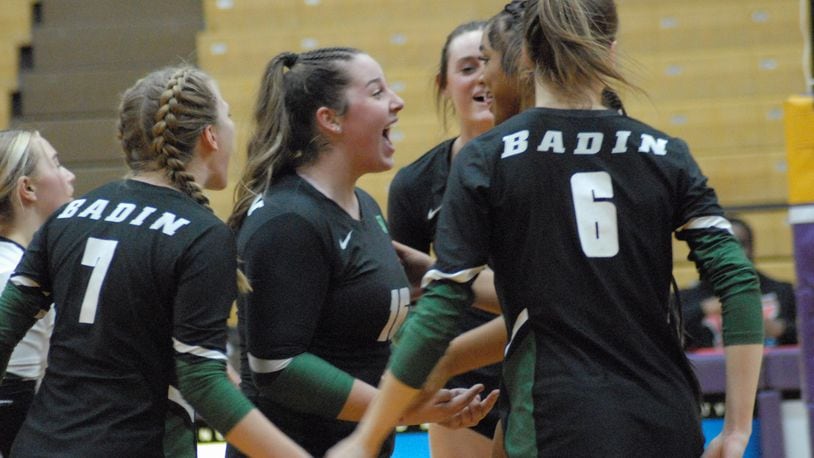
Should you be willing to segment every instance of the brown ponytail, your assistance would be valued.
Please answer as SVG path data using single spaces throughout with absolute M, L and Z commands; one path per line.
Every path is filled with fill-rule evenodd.
M 316 159 L 326 141 L 318 134 L 315 122 L 317 109 L 323 106 L 332 108 L 341 114 L 346 110 L 344 91 L 350 81 L 346 67 L 340 64 L 348 61 L 362 52 L 352 48 L 322 48 L 299 54 L 288 52 L 279 53 L 267 64 L 261 82 L 254 114 L 254 131 L 248 145 L 247 160 L 242 176 L 235 189 L 235 205 L 227 224 L 235 230 L 241 226 L 254 199 L 266 191 L 274 178 L 289 172 Z
M 616 68 L 611 58 L 611 46 L 615 39 L 618 27 L 618 17 L 613 0 L 530 0 L 527 4 L 525 14 L 525 42 L 528 53 L 535 67 L 535 76 L 543 80 L 568 99 L 582 101 L 585 97 L 585 90 L 599 84 L 603 87 L 632 86 Z

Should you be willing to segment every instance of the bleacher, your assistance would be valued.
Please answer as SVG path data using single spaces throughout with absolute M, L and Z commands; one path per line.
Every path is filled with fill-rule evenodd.
M 785 280 L 794 280 L 790 233 L 784 206 L 787 197 L 782 103 L 788 95 L 804 91 L 799 5 L 796 0 L 659 1 L 618 0 L 620 19 L 619 53 L 632 81 L 646 92 L 627 92 L 622 96 L 631 114 L 687 141 L 725 207 L 740 209 L 740 215 L 756 227 L 756 262 L 762 270 Z M 490 2 L 411 2 L 367 0 L 204 0 L 206 27 L 197 37 L 199 64 L 218 79 L 239 127 L 238 145 L 245 146 L 250 130 L 252 105 L 262 70 L 269 59 L 283 50 L 300 51 L 322 46 L 343 45 L 359 47 L 381 62 L 389 82 L 407 103 L 394 134 L 397 146 L 396 169 L 363 178 L 360 183 L 385 207 L 387 188 L 395 170 L 410 162 L 451 132 L 443 133 L 432 100 L 433 73 L 445 35 L 457 24 L 467 20 L 487 18 L 503 5 Z M 687 250 L 683 243 L 676 243 L 674 256 L 678 283 L 685 286 L 696 278 L 694 266 L 686 260 Z M 216 193 L 213 200 L 220 215 L 228 214 L 232 190 Z M 232 163 L 231 179 L 237 181 L 243 158 Z
M 0 10 L 0 128 L 8 128 L 12 113 L 12 102 L 13 94 L 18 90 L 18 82 L 20 55 L 21 49 L 30 45 L 33 20 L 33 8 L 34 0 L 5 0 L 3 6 Z

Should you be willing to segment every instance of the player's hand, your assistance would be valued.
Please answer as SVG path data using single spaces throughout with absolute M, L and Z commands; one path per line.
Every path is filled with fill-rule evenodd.
M 749 435 L 744 433 L 736 432 L 725 433 L 723 432 L 712 440 L 702 456 L 702 458 L 742 458 L 749 440 Z
M 451 417 L 438 423 L 442 426 L 453 429 L 472 427 L 476 425 L 489 413 L 496 403 L 499 395 L 499 390 L 493 390 L 485 399 L 481 400 L 479 396 L 472 400 L 469 405 Z
M 360 441 L 354 433 L 336 444 L 328 450 L 325 456 L 327 458 L 373 458 L 376 454 L 368 451 L 363 447 Z
M 414 403 L 404 415 L 401 420 L 401 424 L 409 425 L 427 423 L 437 423 L 448 419 L 468 407 L 473 400 L 477 398 L 484 388 L 483 384 L 477 384 L 467 389 L 456 389 L 454 390 L 442 389 L 435 393 L 430 399 L 420 403 Z

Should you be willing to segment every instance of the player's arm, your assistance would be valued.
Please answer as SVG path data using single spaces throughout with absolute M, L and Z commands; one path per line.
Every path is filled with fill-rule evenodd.
M 224 224 L 212 227 L 190 246 L 178 262 L 177 290 L 173 306 L 173 345 L 177 386 L 184 398 L 217 430 L 236 447 L 248 455 L 273 457 L 308 456 L 304 451 L 269 422 L 236 388 L 229 380 L 226 373 L 226 323 L 236 292 L 236 266 L 237 258 L 232 233 Z
M 504 317 L 501 315 L 454 338 L 444 354 L 428 377 L 422 388 L 423 395 L 434 392 L 444 386 L 449 378 L 489 365 L 503 361 L 505 347 L 507 343 L 507 331 Z
M 393 245 L 409 279 L 413 290 L 421 291 L 420 282 L 424 275 L 432 266 L 434 261 L 432 257 L 426 253 L 394 240 Z M 479 273 L 472 285 L 474 300 L 472 306 L 497 315 L 502 313 L 494 284 L 494 272 L 487 267 Z
M 714 441 L 711 448 L 744 446 L 751 433 L 754 405 L 762 357 L 764 335 L 761 300 L 758 280 L 752 264 L 747 258 L 738 242 L 727 229 L 728 223 L 721 217 L 710 216 L 691 220 L 678 232 L 679 238 L 686 240 L 690 247 L 689 259 L 694 261 L 702 277 L 712 285 L 715 295 L 721 299 L 723 322 L 723 339 L 725 348 L 727 381 L 726 401 L 728 406 L 722 435 Z
M 50 307 L 51 301 L 48 296 L 42 292 L 38 285 L 26 277 L 16 277 L 7 283 L 0 297 L 0 380 L 4 376 L 9 360 L 14 348 L 36 321 L 39 316 Z
M 455 336 L 457 319 L 461 310 L 471 302 L 471 290 L 469 285 L 444 281 L 432 283 L 419 301 L 413 317 L 405 323 L 400 333 L 399 343 L 392 356 L 390 368 L 385 372 L 380 385 L 380 393 L 371 405 L 354 433 L 335 447 L 328 456 L 375 456 L 387 436 L 398 423 L 400 417 L 418 396 L 422 385 L 446 350 L 448 344 Z
M 226 372 L 225 360 L 219 360 L 196 356 L 189 353 L 176 353 L 176 373 L 178 380 L 179 389 L 184 397 L 207 421 L 214 428 L 224 434 L 226 440 L 249 456 L 284 457 L 306 457 L 307 453 L 272 424 L 242 395 L 228 379 Z

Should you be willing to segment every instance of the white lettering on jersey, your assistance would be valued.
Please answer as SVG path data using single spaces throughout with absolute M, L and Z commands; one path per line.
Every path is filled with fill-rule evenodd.
M 545 133 L 542 140 L 536 150 L 542 152 L 549 151 L 555 153 L 565 153 L 563 142 L 562 131 L 550 130 Z
M 94 202 L 87 208 L 77 215 L 77 217 L 82 218 L 89 218 L 94 220 L 98 220 L 101 218 L 103 210 L 108 206 L 109 201 L 104 199 L 99 199 Z
M 86 202 L 86 199 L 78 199 L 69 203 L 57 217 L 62 219 L 74 217 L 98 220 L 102 219 L 105 210 L 110 202 L 104 199 L 97 199 L 80 212 L 79 211 Z M 150 230 L 160 230 L 165 234 L 171 236 L 176 234 L 181 227 L 190 224 L 190 220 L 179 217 L 169 212 L 163 212 L 161 216 L 154 220 L 149 227 Z M 138 209 L 134 203 L 118 203 L 114 209 L 107 214 L 103 221 L 114 223 L 123 223 Z M 150 215 L 156 212 L 156 208 L 147 206 L 141 209 L 135 218 L 129 221 L 128 225 L 142 226 Z
M 69 218 L 75 215 L 78 210 L 86 201 L 86 199 L 77 199 L 70 202 L 56 218 L 59 219 Z
M 610 152 L 616 154 L 621 153 L 625 153 L 628 151 L 627 146 L 627 142 L 631 134 L 631 131 L 616 131 L 616 143 L 613 150 Z
M 503 137 L 504 145 L 504 150 L 500 158 L 505 158 L 526 152 L 528 145 L 529 130 L 523 130 Z
M 104 219 L 104 221 L 118 223 L 124 221 L 135 209 L 137 205 L 130 203 L 119 203 L 115 209 Z
M 247 213 L 247 216 L 251 216 L 252 213 L 256 210 L 263 207 L 264 206 L 263 197 L 264 196 L 260 195 L 255 198 L 250 207 Z
M 161 217 L 154 222 L 149 228 L 153 230 L 161 229 L 164 234 L 169 235 L 174 235 L 179 228 L 190 223 L 188 219 L 180 218 L 176 219 L 176 215 L 168 212 L 164 212 Z
M 135 218 L 128 223 L 135 226 L 141 226 L 149 215 L 155 212 L 158 209 L 151 207 L 144 207 L 139 215 Z
M 577 146 L 573 154 L 584 155 L 592 155 L 598 153 L 601 149 L 604 136 L 602 133 L 596 132 L 581 132 L 577 134 Z
M 650 152 L 656 155 L 662 156 L 666 155 L 667 151 L 666 149 L 668 141 L 666 139 L 656 138 L 650 135 L 646 134 L 641 134 L 641 144 L 638 151 L 645 153 Z
M 576 137 L 576 146 L 571 153 L 577 155 L 594 155 L 611 146 L 605 144 L 605 135 L 601 132 L 577 132 Z M 562 131 L 554 130 L 548 130 L 542 133 L 542 139 L 537 147 L 537 151 L 561 154 L 566 153 L 565 144 Z M 668 139 L 657 138 L 649 134 L 643 133 L 638 151 L 644 153 L 651 153 L 658 156 L 663 156 L 667 154 Z M 504 151 L 501 158 L 525 152 L 527 137 L 527 131 L 523 131 L 504 137 Z M 615 131 L 615 143 L 610 153 L 615 154 L 628 152 L 628 142 L 632 134 L 629 130 Z

